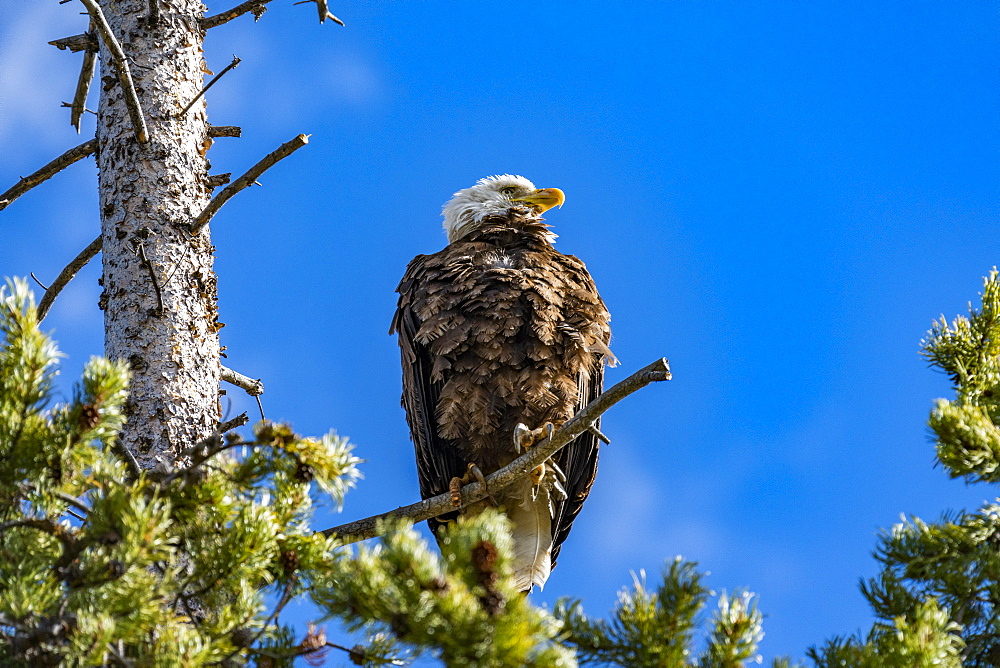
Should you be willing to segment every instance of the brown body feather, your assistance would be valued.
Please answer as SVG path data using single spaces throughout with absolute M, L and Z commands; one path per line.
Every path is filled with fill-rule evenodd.
M 435 254 L 417 256 L 410 264 L 398 288 L 399 302 L 390 332 L 398 332 L 403 364 L 403 402 L 415 447 L 421 493 L 424 498 L 447 492 L 450 479 L 464 475 L 468 462 L 476 463 L 487 475 L 517 458 L 512 432 L 519 422 L 533 429 L 550 422 L 558 426 L 602 392 L 604 360 L 609 353 L 609 315 L 584 264 L 575 257 L 559 253 L 552 247 L 546 225 L 528 210 L 513 207 L 507 215 L 486 218 L 478 228 Z M 552 565 L 595 479 L 599 443 L 587 432 L 557 454 L 555 460 L 566 476 L 567 499 L 552 498 L 551 529 Z M 507 508 L 524 500 L 524 490 L 499 498 Z M 430 520 L 435 531 L 440 522 Z

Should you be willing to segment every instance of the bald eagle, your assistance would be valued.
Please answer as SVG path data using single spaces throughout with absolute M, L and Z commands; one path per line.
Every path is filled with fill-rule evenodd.
M 397 332 L 403 365 L 403 404 L 415 449 L 421 495 L 425 499 L 451 490 L 455 501 L 462 476 L 475 469 L 486 475 L 510 463 L 544 435 L 546 425 L 559 426 L 602 392 L 604 364 L 615 362 L 608 345 L 610 316 L 583 262 L 553 249 L 555 236 L 540 215 L 565 201 L 561 189 L 538 189 L 523 176 L 490 176 L 459 192 L 442 208 L 449 245 L 437 253 L 415 257 L 398 286 L 399 300 L 390 333 Z M 512 521 L 515 581 L 523 592 L 543 585 L 595 480 L 599 442 L 587 431 L 522 482 L 498 491 L 495 501 Z M 451 515 L 429 521 L 434 533 Z M 481 512 L 485 499 L 464 512 Z

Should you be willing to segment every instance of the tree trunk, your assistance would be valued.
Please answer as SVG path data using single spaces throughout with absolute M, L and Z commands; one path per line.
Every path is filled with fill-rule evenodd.
M 218 426 L 219 355 L 216 278 L 208 226 L 193 236 L 187 226 L 209 202 L 211 190 L 207 183 L 209 140 L 203 99 L 181 117 L 181 111 L 200 92 L 203 76 L 203 34 L 197 23 L 205 8 L 198 0 L 102 0 L 105 16 L 127 57 L 148 130 L 148 144 L 137 141 L 115 64 L 105 43 L 101 43 L 101 89 L 97 128 L 100 201 L 103 244 L 103 272 L 106 356 L 128 361 L 133 373 L 127 410 L 128 420 L 120 438 L 146 469 L 159 457 L 172 462 L 180 451 L 211 433 Z

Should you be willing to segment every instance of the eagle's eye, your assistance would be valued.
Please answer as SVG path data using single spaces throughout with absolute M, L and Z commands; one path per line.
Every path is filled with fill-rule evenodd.
M 505 195 L 511 195 L 515 193 L 516 192 L 516 188 L 512 186 L 508 186 L 501 189 L 500 192 Z

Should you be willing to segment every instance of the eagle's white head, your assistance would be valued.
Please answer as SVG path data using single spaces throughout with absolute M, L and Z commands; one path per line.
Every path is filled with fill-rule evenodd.
M 507 174 L 487 177 L 479 180 L 474 186 L 456 192 L 450 201 L 445 204 L 442 211 L 444 218 L 443 226 L 450 242 L 454 242 L 473 230 L 486 217 L 506 214 L 511 207 L 520 205 L 533 210 L 538 214 L 556 206 L 562 206 L 565 199 L 563 192 L 556 188 L 538 189 L 527 179 L 521 176 Z

